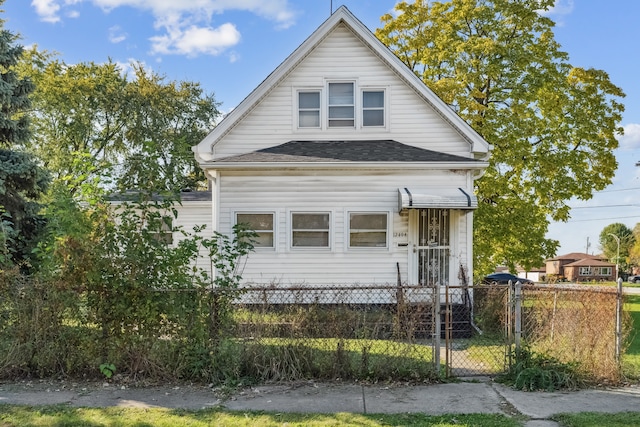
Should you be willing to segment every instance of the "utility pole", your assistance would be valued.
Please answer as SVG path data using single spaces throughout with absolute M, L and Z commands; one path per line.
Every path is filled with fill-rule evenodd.
M 587 237 L 586 249 L 585 253 L 589 254 L 589 249 L 591 245 L 589 241 L 589 237 Z

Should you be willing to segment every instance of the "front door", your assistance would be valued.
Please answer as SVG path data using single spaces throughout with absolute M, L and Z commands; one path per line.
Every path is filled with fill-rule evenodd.
M 421 285 L 430 287 L 439 286 L 445 286 L 449 284 L 450 266 L 450 250 L 451 246 L 450 235 L 450 209 L 415 209 L 410 211 L 410 231 L 413 243 L 413 248 L 410 261 L 412 282 Z

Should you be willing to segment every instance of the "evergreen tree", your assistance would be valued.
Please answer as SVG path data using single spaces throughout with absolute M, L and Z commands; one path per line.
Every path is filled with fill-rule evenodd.
M 39 206 L 37 201 L 46 188 L 48 181 L 47 173 L 41 168 L 33 157 L 21 150 L 30 135 L 27 111 L 30 105 L 29 95 L 34 89 L 33 83 L 28 79 L 19 77 L 15 70 L 23 51 L 23 47 L 15 43 L 19 37 L 3 28 L 4 22 L 0 20 L 0 215 L 0 264 L 6 265 L 11 262 L 22 264 L 27 260 L 36 242 L 38 234 L 42 227 L 42 220 L 38 215 Z M 5 0 L 0 0 L 1 5 Z

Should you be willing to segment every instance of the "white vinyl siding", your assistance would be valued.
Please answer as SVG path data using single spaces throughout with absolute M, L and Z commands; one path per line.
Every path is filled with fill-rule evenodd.
M 408 210 L 398 213 L 398 189 L 410 183 L 427 182 L 435 187 L 468 188 L 466 175 L 445 171 L 431 171 L 407 174 L 402 171 L 389 171 L 380 174 L 348 172 L 337 170 L 315 175 L 292 171 L 261 172 L 251 176 L 241 172 L 221 172 L 218 183 L 220 202 L 216 206 L 220 233 L 229 234 L 234 223 L 234 212 L 274 212 L 274 251 L 257 250 L 249 254 L 242 275 L 244 283 L 255 285 L 299 286 L 304 285 L 396 284 L 398 280 L 398 265 L 401 271 L 400 280 L 406 284 L 411 284 L 407 265 L 412 244 L 408 230 Z M 389 212 L 388 248 L 349 248 L 349 214 L 356 212 Z M 291 247 L 291 216 L 292 212 L 313 213 L 330 213 L 330 247 Z M 467 239 L 471 238 L 469 225 L 472 221 L 472 213 L 468 211 L 452 218 L 452 264 L 456 271 L 452 277 L 457 277 L 460 262 L 467 263 Z
M 382 213 L 372 212 L 351 212 L 349 215 L 349 248 L 387 248 L 388 224 L 388 215 L 386 212 Z
M 220 158 L 258 150 L 299 139 L 301 130 L 306 140 L 318 140 L 389 139 L 426 149 L 463 156 L 470 157 L 470 145 L 428 104 L 384 63 L 367 49 L 344 26 L 339 26 L 315 49 L 277 86 L 246 115 L 214 148 L 214 158 Z M 327 91 L 327 82 L 339 82 L 352 81 L 357 78 L 357 105 L 361 102 L 361 90 L 366 89 L 377 90 L 384 87 L 386 107 L 385 115 L 386 121 L 385 127 L 363 127 L 359 118 L 357 127 L 334 127 L 326 129 L 327 117 L 321 117 L 321 128 L 302 128 L 298 126 L 297 91 L 318 90 Z M 321 97 L 321 103 L 327 103 L 327 96 L 324 92 Z M 321 104 L 321 115 L 326 114 L 327 106 Z
M 197 233 L 204 238 L 211 238 L 213 234 L 212 215 L 212 201 L 189 201 L 183 200 L 181 205 L 179 204 L 173 205 L 179 215 L 172 221 L 174 226 L 192 234 L 195 226 L 201 230 Z M 208 255 L 208 250 L 201 246 L 198 258 L 196 261 L 196 266 L 210 273 L 211 271 L 211 264 Z M 173 236 L 173 240 L 174 244 L 185 238 L 182 232 L 176 232 Z

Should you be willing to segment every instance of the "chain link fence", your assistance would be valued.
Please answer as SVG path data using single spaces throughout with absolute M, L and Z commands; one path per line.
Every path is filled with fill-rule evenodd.
M 516 327 L 513 331 L 515 344 L 518 338 L 534 352 L 550 356 L 562 362 L 574 364 L 583 374 L 592 379 L 617 381 L 620 377 L 620 359 L 624 343 L 631 328 L 630 317 L 622 311 L 621 302 L 622 296 L 615 287 L 606 287 L 571 285 L 537 285 L 522 287 L 520 306 L 521 310 L 521 337 L 517 337 L 518 331 Z M 513 316 L 519 316 L 516 311 Z
M 127 323 L 107 330 L 108 323 L 91 314 L 91 299 L 84 292 L 60 291 L 44 283 L 0 280 L 0 288 L 5 296 L 0 306 L 0 377 L 61 375 L 78 376 L 91 375 L 102 362 L 114 363 L 123 375 L 157 378 L 203 378 L 213 381 L 278 381 L 309 379 L 348 379 L 428 382 L 447 376 L 497 375 L 508 370 L 517 343 L 566 363 L 575 363 L 589 378 L 615 380 L 620 379 L 619 356 L 631 327 L 630 318 L 619 311 L 620 299 L 614 288 L 551 286 L 522 286 L 519 299 L 510 286 L 441 287 L 415 286 L 274 287 L 239 289 L 229 296 L 230 305 L 220 304 L 223 294 L 211 289 L 156 290 L 139 296 L 139 303 L 122 306 L 136 313 L 125 312 Z M 154 314 L 142 318 L 141 312 Z

